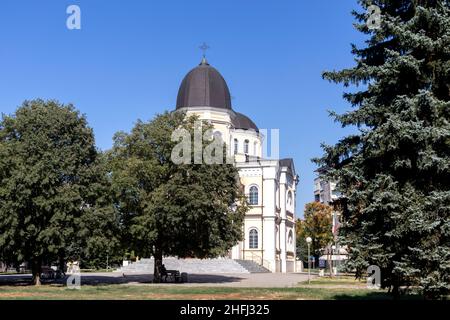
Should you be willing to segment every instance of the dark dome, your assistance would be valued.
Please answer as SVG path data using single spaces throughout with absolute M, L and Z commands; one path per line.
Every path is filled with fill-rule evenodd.
M 249 118 L 243 114 L 239 113 L 236 112 L 236 117 L 232 120 L 233 126 L 234 124 L 235 129 L 242 129 L 247 130 L 251 129 L 256 131 L 259 132 L 259 130 L 255 123 Z
M 176 109 L 200 106 L 204 106 L 227 109 L 232 109 L 231 102 L 230 93 L 226 82 L 220 73 L 215 68 L 211 67 L 205 59 L 203 59 L 202 63 L 187 74 L 183 80 L 179 89 L 177 100 Z

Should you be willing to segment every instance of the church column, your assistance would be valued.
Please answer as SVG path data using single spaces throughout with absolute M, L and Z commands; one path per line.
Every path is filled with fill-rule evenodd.
M 286 173 L 282 172 L 280 178 L 280 213 L 281 221 L 279 229 L 280 231 L 280 246 L 281 272 L 286 273 L 287 243 L 287 239 L 286 235 L 287 231 L 286 226 L 286 195 L 287 191 L 286 186 Z
M 270 166 L 263 169 L 263 197 L 264 201 L 263 206 L 263 245 L 264 250 L 263 255 L 263 259 L 270 263 L 270 269 L 272 272 L 276 272 L 276 247 L 276 227 L 275 223 L 276 213 L 276 198 L 275 200 L 276 192 L 276 188 L 275 181 L 276 183 L 275 167 Z
M 241 252 L 242 242 L 239 242 L 237 245 L 233 246 L 232 250 L 231 251 L 231 258 L 234 259 L 241 259 Z

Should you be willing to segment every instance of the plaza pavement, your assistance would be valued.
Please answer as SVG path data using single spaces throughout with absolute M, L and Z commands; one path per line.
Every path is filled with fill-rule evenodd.
M 176 283 L 172 283 L 154 284 L 156 285 L 179 286 L 238 287 L 263 288 L 276 288 L 295 287 L 301 282 L 308 281 L 308 275 L 303 273 L 289 273 L 285 274 L 277 273 L 250 273 L 248 274 L 189 274 L 187 283 L 180 284 Z M 124 284 L 132 285 L 151 284 L 153 275 L 148 273 L 136 273 L 124 274 L 120 272 L 106 272 L 104 273 L 81 273 L 81 285 Z M 22 274 L 18 275 L 15 274 L 11 275 L 0 275 L 0 286 L 5 285 L 20 285 L 28 282 L 32 279 L 30 274 Z M 63 279 L 49 281 L 48 283 L 66 283 Z M 316 277 L 312 275 L 311 278 Z M 47 283 L 45 279 L 43 282 Z

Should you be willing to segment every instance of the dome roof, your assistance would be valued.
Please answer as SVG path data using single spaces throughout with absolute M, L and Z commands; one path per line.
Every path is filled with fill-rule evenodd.
M 230 93 L 226 82 L 220 73 L 214 68 L 209 65 L 205 58 L 204 58 L 199 66 L 190 71 L 183 80 L 179 89 L 177 100 L 176 109 L 194 107 L 203 106 L 227 109 L 232 110 Z
M 249 130 L 254 130 L 257 132 L 259 132 L 259 130 L 255 123 L 249 118 L 243 114 L 236 112 L 236 116 L 232 121 L 232 123 L 236 130 L 237 129 Z

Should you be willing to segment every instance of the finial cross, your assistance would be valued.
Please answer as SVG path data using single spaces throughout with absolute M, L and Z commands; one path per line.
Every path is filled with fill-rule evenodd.
M 203 57 L 206 57 L 206 51 L 211 48 L 204 42 L 199 48 L 203 51 Z

